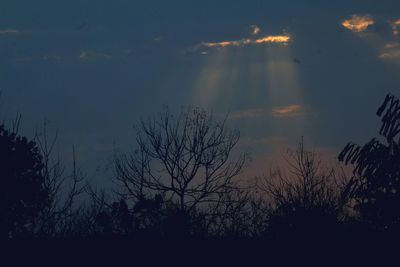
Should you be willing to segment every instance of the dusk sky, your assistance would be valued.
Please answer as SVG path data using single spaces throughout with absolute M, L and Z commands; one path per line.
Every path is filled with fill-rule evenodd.
M 18 113 L 22 114 L 21 132 L 30 137 L 46 118 L 52 127 L 59 130 L 59 149 L 64 158 L 68 158 L 73 144 L 76 148 L 79 162 L 88 176 L 96 176 L 96 169 L 108 161 L 116 149 L 126 151 L 134 145 L 134 125 L 140 119 L 158 113 L 165 105 L 176 111 L 187 105 L 201 106 L 221 117 L 229 111 L 229 125 L 240 130 L 242 134 L 238 149 L 252 153 L 253 160 L 260 163 L 272 158 L 287 147 L 294 147 L 303 135 L 309 147 L 334 154 L 340 151 L 348 141 L 364 143 L 377 134 L 380 122 L 374 114 L 388 92 L 400 97 L 400 0 L 363 0 L 307 1 L 291 0 L 201 1 L 73 0 L 65 1 L 43 0 L 13 0 L 0 2 L 0 61 L 1 117 L 8 121 Z

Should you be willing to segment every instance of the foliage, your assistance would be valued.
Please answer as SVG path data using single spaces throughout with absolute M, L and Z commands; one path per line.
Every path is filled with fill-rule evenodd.
M 362 146 L 352 143 L 348 143 L 339 156 L 339 160 L 354 165 L 354 176 L 352 180 L 352 190 L 357 204 L 356 208 L 360 215 L 360 219 L 375 228 L 382 230 L 398 226 L 400 219 L 400 146 L 399 142 L 400 124 L 400 100 L 391 95 L 387 95 L 381 107 L 378 109 L 377 114 L 381 119 L 382 125 L 379 133 L 384 140 L 380 141 L 377 137 Z
M 49 204 L 49 190 L 46 186 L 45 182 L 43 158 L 35 141 L 30 141 L 25 137 L 20 136 L 16 133 L 5 129 L 5 125 L 0 125 L 0 175 L 1 179 L 0 196 L 0 234 L 2 238 L 15 237 L 28 234 L 30 227 L 38 216 Z

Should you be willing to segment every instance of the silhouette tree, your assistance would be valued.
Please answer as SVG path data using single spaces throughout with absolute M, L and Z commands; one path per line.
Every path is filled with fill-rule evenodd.
M 316 152 L 305 150 L 303 140 L 299 144 L 296 151 L 288 151 L 289 158 L 285 158 L 288 166 L 287 173 L 278 169 L 267 176 L 260 177 L 257 182 L 257 188 L 266 194 L 267 199 L 272 207 L 267 219 L 268 224 L 267 233 L 271 236 L 281 239 L 292 238 L 301 240 L 315 238 L 326 238 L 327 234 L 333 233 L 340 220 L 343 220 L 343 210 L 348 201 L 347 194 L 347 179 L 343 172 L 330 168 L 324 168 L 321 160 Z
M 52 236 L 67 236 L 72 234 L 78 228 L 76 224 L 80 223 L 81 212 L 83 212 L 83 204 L 77 204 L 79 198 L 84 192 L 86 188 L 83 175 L 77 167 L 75 149 L 73 146 L 72 161 L 73 161 L 71 173 L 68 173 L 65 166 L 60 158 L 54 156 L 54 151 L 58 136 L 57 130 L 54 135 L 50 136 L 48 130 L 48 124 L 45 120 L 41 132 L 37 132 L 35 136 L 35 141 L 43 160 L 43 165 L 42 174 L 44 178 L 44 184 L 48 191 L 48 197 L 49 203 L 42 211 L 36 223 L 35 230 L 37 235 Z
M 95 219 L 94 224 L 97 229 L 93 232 L 97 235 L 109 236 L 114 235 L 129 235 L 134 229 L 132 225 L 133 220 L 132 215 L 129 210 L 126 201 L 121 200 L 112 203 L 110 207 L 105 208 L 99 211 L 95 215 Z
M 269 207 L 264 199 L 256 194 L 248 188 L 235 190 L 225 195 L 219 201 L 210 206 L 208 212 L 204 214 L 206 225 L 206 229 L 210 236 L 234 239 L 253 238 L 259 237 L 266 229 L 266 216 L 269 212 Z
M 115 156 L 115 164 L 116 178 L 123 187 L 123 197 L 135 201 L 137 206 L 154 202 L 156 195 L 164 201 L 178 210 L 176 216 L 182 219 L 194 212 L 201 206 L 216 202 L 224 195 L 235 189 L 234 177 L 239 174 L 245 161 L 245 155 L 241 155 L 237 160 L 231 160 L 231 153 L 239 139 L 239 132 L 227 130 L 226 119 L 218 122 L 214 121 L 211 115 L 199 108 L 188 108 L 175 118 L 167 109 L 156 118 L 141 121 L 136 139 L 137 149 L 134 153 Z
M 355 208 L 359 213 L 361 221 L 378 230 L 389 230 L 399 226 L 400 218 L 400 150 L 399 142 L 400 124 L 400 101 L 395 96 L 388 94 L 377 112 L 377 116 L 381 118 L 382 125 L 379 133 L 382 139 L 374 138 L 363 146 L 352 143 L 348 143 L 339 156 L 339 160 L 354 165 L 354 175 L 351 181 L 351 187 L 356 203 Z
M 49 191 L 45 184 L 45 177 L 43 174 L 44 166 L 42 156 L 37 145 L 34 141 L 30 141 L 25 137 L 20 136 L 15 132 L 6 129 L 4 125 L 0 125 L 0 175 L 1 179 L 0 196 L 0 236 L 3 238 L 12 238 L 28 234 L 30 227 L 34 222 L 37 217 L 49 204 Z

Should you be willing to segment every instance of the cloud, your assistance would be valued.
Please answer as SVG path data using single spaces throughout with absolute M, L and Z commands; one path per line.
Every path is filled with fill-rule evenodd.
M 255 44 L 272 43 L 281 43 L 286 44 L 290 42 L 291 38 L 290 36 L 286 35 L 279 35 L 277 36 L 266 36 L 262 38 L 258 39 L 254 41 Z
M 205 48 L 211 49 L 214 48 L 221 49 L 231 47 L 244 47 L 254 45 L 278 44 L 286 46 L 292 41 L 292 37 L 288 34 L 284 33 L 280 35 L 268 35 L 260 36 L 261 28 L 257 25 L 250 25 L 252 37 L 235 40 L 227 40 L 216 42 L 202 42 L 192 47 L 182 50 L 182 54 L 198 52 L 200 50 L 203 55 L 207 54 L 207 51 L 204 51 Z
M 373 25 L 378 25 L 373 30 L 375 35 L 379 37 L 383 42 L 377 45 L 378 54 L 380 59 L 388 62 L 393 61 L 400 62 L 400 19 L 391 20 L 383 19 L 380 17 L 376 16 L 375 19 L 369 15 L 353 15 L 351 18 L 342 22 L 342 26 L 353 32 L 358 33 L 366 32 L 368 28 Z
M 276 108 L 272 110 L 272 116 L 280 118 L 281 117 L 292 117 L 300 115 L 302 113 L 302 109 L 303 109 L 301 105 L 288 105 L 290 106 L 285 106 Z
M 82 51 L 79 56 L 79 59 L 86 59 L 88 57 L 88 53 L 86 51 Z
M 389 43 L 385 45 L 385 48 L 388 49 L 393 49 L 400 48 L 400 43 Z
M 249 38 L 244 39 L 231 41 L 213 42 L 203 42 L 202 45 L 203 46 L 210 48 L 214 48 L 237 47 L 241 47 L 251 45 L 258 45 L 270 43 L 287 44 L 291 41 L 291 37 L 288 35 L 271 35 L 269 36 L 265 36 L 261 38 L 255 39 L 247 39 Z
M 381 59 L 386 60 L 400 60 L 400 43 L 396 42 L 392 43 L 390 43 L 386 44 L 384 49 L 380 55 L 379 56 Z
M 13 34 L 18 34 L 21 32 L 17 29 L 0 29 L 0 35 Z
M 395 21 L 393 21 L 392 26 L 393 34 L 396 36 L 398 36 L 400 31 L 400 19 L 399 19 Z
M 367 30 L 369 26 L 374 25 L 375 21 L 371 16 L 367 15 L 354 15 L 349 19 L 345 20 L 342 22 L 342 26 L 353 32 L 359 33 Z
M 255 25 L 251 25 L 250 27 L 252 30 L 252 35 L 258 35 L 260 33 L 261 29 L 259 26 Z
M 399 60 L 400 58 L 400 50 L 393 50 L 393 51 L 381 53 L 379 57 L 382 59 L 389 60 Z
M 290 105 L 288 106 L 283 106 L 274 108 L 271 110 L 261 108 L 259 109 L 252 109 L 244 110 L 236 112 L 230 114 L 229 118 L 232 119 L 236 120 L 247 119 L 255 119 L 259 118 L 268 117 L 270 116 L 275 118 L 279 118 L 292 117 L 299 116 L 303 114 L 303 106 L 299 105 Z
M 232 41 L 213 42 L 203 42 L 202 44 L 203 46 L 212 48 L 214 47 L 225 48 L 223 47 L 235 46 L 239 47 L 251 44 L 253 40 L 249 39 L 240 39 L 242 40 Z
M 110 55 L 105 53 L 101 53 L 93 51 L 81 51 L 80 56 L 79 54 L 79 59 L 82 60 L 98 59 L 109 60 L 113 58 L 112 55 Z
M 159 42 L 163 41 L 163 37 L 161 36 L 157 36 L 159 37 L 156 37 L 152 40 L 156 43 L 161 43 Z

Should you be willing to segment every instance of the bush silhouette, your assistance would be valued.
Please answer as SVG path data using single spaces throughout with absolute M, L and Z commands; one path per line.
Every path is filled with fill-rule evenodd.
M 347 199 L 343 193 L 346 187 L 346 178 L 334 169 L 328 168 L 323 168 L 321 160 L 316 152 L 306 150 L 302 139 L 296 151 L 289 151 L 288 166 L 288 174 L 280 170 L 273 172 L 268 176 L 263 177 L 258 182 L 258 188 L 266 194 L 271 200 L 273 207 L 267 219 L 268 224 L 266 236 L 280 240 L 311 240 L 330 237 L 329 235 L 334 233 L 341 220 L 343 209 Z
M 383 231 L 392 230 L 398 228 L 400 219 L 400 146 L 399 142 L 400 124 L 400 100 L 391 95 L 387 95 L 385 100 L 381 107 L 377 110 L 377 115 L 381 117 L 382 125 L 380 132 L 381 140 L 374 138 L 366 144 L 362 146 L 350 143 L 345 147 L 339 156 L 339 159 L 347 164 L 355 164 L 354 175 L 352 180 L 354 197 L 357 203 L 355 207 L 359 214 L 361 222 L 376 230 Z
M 15 237 L 27 234 L 33 227 L 36 218 L 48 203 L 48 191 L 45 185 L 45 179 L 42 172 L 43 167 L 42 157 L 36 145 L 36 143 L 18 135 L 15 133 L 5 129 L 4 125 L 0 125 L 0 177 L 1 181 L 0 194 L 0 234 L 1 238 L 6 238 Z

